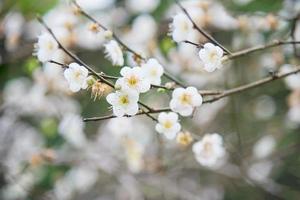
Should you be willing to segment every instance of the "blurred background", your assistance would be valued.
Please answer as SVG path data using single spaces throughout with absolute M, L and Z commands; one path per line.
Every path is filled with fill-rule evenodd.
M 154 122 L 143 116 L 84 123 L 82 118 L 87 117 L 103 116 L 110 113 L 105 98 L 93 99 L 89 90 L 74 94 L 69 91 L 61 67 L 49 63 L 41 64 L 33 55 L 35 43 L 43 28 L 36 19 L 37 14 L 42 17 L 58 37 L 61 42 L 98 71 L 102 71 L 112 75 L 118 75 L 120 68 L 112 66 L 103 51 L 104 35 L 96 34 L 89 29 L 91 22 L 76 13 L 71 1 L 65 0 L 0 0 L 0 192 L 0 199 L 40 200 L 44 199 L 73 200 L 108 200 L 113 199 L 128 200 L 159 199 L 210 200 L 233 199 L 300 199 L 300 75 L 295 75 L 285 80 L 276 81 L 253 90 L 200 107 L 196 112 L 194 118 L 181 120 L 183 127 L 200 138 L 207 133 L 218 133 L 222 135 L 227 153 L 226 161 L 221 168 L 212 169 L 202 166 L 196 161 L 190 145 L 184 146 L 157 136 Z M 78 4 L 91 15 L 114 31 L 126 44 L 145 56 L 157 58 L 170 73 L 189 85 L 194 85 L 201 89 L 227 89 L 252 82 L 267 76 L 271 73 L 299 64 L 298 47 L 282 46 L 255 53 L 232 61 L 223 68 L 213 73 L 208 73 L 203 70 L 195 46 L 183 43 L 176 44 L 170 36 L 169 26 L 174 15 L 180 11 L 173 0 L 77 0 Z M 191 14 L 195 22 L 210 33 L 227 48 L 233 51 L 251 47 L 278 39 L 289 39 L 300 40 L 300 23 L 294 18 L 300 14 L 300 0 L 188 0 L 181 2 Z M 145 102 L 156 109 L 168 104 L 170 94 L 155 90 L 141 97 Z M 126 63 L 131 66 L 133 62 L 132 55 L 128 52 L 125 56 Z M 191 39 L 195 42 L 206 41 L 201 35 L 196 35 Z M 70 58 L 59 58 L 62 62 L 69 63 Z

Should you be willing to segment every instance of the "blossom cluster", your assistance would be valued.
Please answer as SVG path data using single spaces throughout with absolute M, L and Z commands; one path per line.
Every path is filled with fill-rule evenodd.
M 183 178 L 189 182 L 178 187 L 177 181 L 182 177 L 178 174 L 174 175 L 174 181 L 168 181 L 168 185 L 179 189 L 194 184 L 200 184 L 191 176 L 186 176 L 185 171 L 193 164 L 217 171 L 219 176 L 244 179 L 272 192 L 281 186 L 269 179 L 278 161 L 273 158 L 277 140 L 290 136 L 272 128 L 249 127 L 245 130 L 236 118 L 254 123 L 258 120 L 267 124 L 276 115 L 276 120 L 284 121 L 287 130 L 297 130 L 300 122 L 299 74 L 287 77 L 285 81 L 286 85 L 292 92 L 287 101 L 289 108 L 285 121 L 278 111 L 278 106 L 282 99 L 269 95 L 269 91 L 243 106 L 237 105 L 222 97 L 213 103 L 208 104 L 215 97 L 220 97 L 223 91 L 218 89 L 238 84 L 237 67 L 228 67 L 239 62 L 227 62 L 233 55 L 223 46 L 229 46 L 235 56 L 235 50 L 269 42 L 267 38 L 275 38 L 279 29 L 283 34 L 287 28 L 287 22 L 276 15 L 257 16 L 243 15 L 233 17 L 218 1 L 179 1 L 188 14 L 174 3 L 164 15 L 171 28 L 161 29 L 165 24 L 159 24 L 152 14 L 162 4 L 162 0 L 143 0 L 138 4 L 133 0 L 118 1 L 112 0 L 77 0 L 75 5 L 65 5 L 62 0 L 42 18 L 49 29 L 41 29 L 41 26 L 32 22 L 21 25 L 26 20 L 14 12 L 5 18 L 4 29 L 6 50 L 10 52 L 17 49 L 22 32 L 26 33 L 25 38 L 37 39 L 34 54 L 41 63 L 35 70 L 30 67 L 32 63 L 28 61 L 33 77 L 33 81 L 23 78 L 11 81 L 6 84 L 3 93 L 3 108 L 1 104 L 0 129 L 4 139 L 0 143 L 5 146 L 6 141 L 13 141 L 4 160 L 7 164 L 3 167 L 9 172 L 5 178 L 10 184 L 4 189 L 7 199 L 22 199 L 35 184 L 40 182 L 36 173 L 40 173 L 40 166 L 65 164 L 71 167 L 62 175 L 53 175 L 54 188 L 52 192 L 57 199 L 68 200 L 73 199 L 75 195 L 86 193 L 94 187 L 103 172 L 113 177 L 116 173 L 122 191 L 136 192 L 141 182 L 134 174 L 145 171 L 150 173 L 149 183 L 171 178 L 162 171 L 181 169 Z M 287 73 L 296 69 L 291 65 L 282 65 L 288 60 L 295 64 L 293 49 L 283 47 L 263 51 L 247 63 L 249 67 L 241 69 L 247 79 L 255 72 L 262 76 L 269 76 L 271 72 Z M 80 113 L 86 113 L 86 106 L 113 112 L 109 115 L 85 119 L 88 120 L 108 120 L 100 124 L 86 129 Z M 90 92 L 94 103 L 87 105 L 86 99 L 81 106 L 73 93 L 81 92 Z M 87 59 L 92 53 L 94 59 L 101 55 L 100 48 L 111 63 L 111 69 L 105 71 L 107 62 L 92 61 Z M 220 37 L 222 45 L 200 33 L 197 26 L 218 39 L 222 30 L 226 30 L 226 37 Z M 225 193 L 222 189 L 208 186 L 208 194 L 215 193 L 221 196 Z M 20 170 L 26 161 L 31 168 L 25 169 L 26 173 L 19 175 Z M 31 122 L 26 124 L 27 117 L 33 117 L 38 127 L 34 128 Z M 209 197 L 202 190 L 194 196 L 205 199 Z M 245 142 L 248 130 L 255 130 L 255 134 L 251 134 L 251 140 Z M 244 107 L 250 112 L 251 118 L 243 119 Z M 300 39 L 300 22 L 295 31 L 295 38 Z M 202 88 L 217 88 L 212 94 Z M 235 4 L 242 4 L 250 0 L 235 0 Z M 226 127 L 226 131 L 214 133 L 217 129 Z M 85 18 L 84 12 L 91 15 L 92 20 Z M 37 36 L 33 32 L 37 29 L 42 32 Z M 142 196 L 134 195 L 133 199 L 143 199 Z M 169 156 L 170 151 L 175 151 L 176 156 Z M 16 182 L 11 181 L 11 175 L 16 176 Z M 257 137 L 258 132 L 268 136 Z M 160 174 L 159 178 L 153 176 L 153 172 Z M 235 151 L 231 160 L 229 153 Z M 228 117 L 228 113 L 239 117 Z M 192 162 L 185 161 L 193 156 Z M 253 65 L 262 65 L 259 69 Z M 253 142 L 253 148 L 247 151 Z M 95 101 L 101 98 L 105 101 Z M 112 30 L 118 30 L 115 34 Z

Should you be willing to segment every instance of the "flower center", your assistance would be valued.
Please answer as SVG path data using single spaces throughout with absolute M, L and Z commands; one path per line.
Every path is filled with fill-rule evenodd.
M 125 105 L 129 104 L 129 99 L 127 95 L 125 96 L 121 96 L 119 100 L 119 101 L 121 105 Z
M 186 22 L 182 23 L 181 24 L 181 29 L 186 32 L 187 30 L 188 32 L 189 28 L 188 23 L 184 23 Z
M 204 150 L 206 154 L 206 155 L 211 154 L 213 150 L 212 145 L 210 142 L 208 142 L 204 144 Z
M 133 76 L 129 77 L 127 81 L 130 86 L 135 86 L 138 82 L 138 78 L 136 76 L 132 75 Z
M 216 52 L 217 51 L 214 51 L 210 53 L 209 56 L 209 60 L 211 61 L 215 61 L 216 60 L 218 56 Z
M 172 126 L 173 125 L 171 121 L 167 120 L 168 121 L 164 122 L 164 126 L 166 129 L 170 129 Z
M 157 74 L 157 70 L 153 68 L 153 70 L 152 68 L 150 72 L 151 76 L 156 76 Z
M 185 93 L 181 95 L 180 100 L 182 104 L 191 104 L 192 100 L 191 95 Z
M 48 42 L 47 44 L 47 48 L 50 50 L 51 50 L 55 47 L 54 46 L 52 42 Z
M 75 71 L 74 75 L 75 79 L 79 79 L 81 76 L 81 72 L 79 71 Z

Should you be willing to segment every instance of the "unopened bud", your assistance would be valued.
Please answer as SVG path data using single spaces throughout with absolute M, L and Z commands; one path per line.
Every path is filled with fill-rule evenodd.
M 107 30 L 104 32 L 104 36 L 106 40 L 108 40 L 112 39 L 113 35 L 113 32 L 109 30 Z
M 89 76 L 86 81 L 87 84 L 89 88 L 93 86 L 93 85 L 96 81 L 96 80 L 93 76 Z
M 165 86 L 167 89 L 171 89 L 175 88 L 176 84 L 175 82 L 167 82 L 165 85 Z

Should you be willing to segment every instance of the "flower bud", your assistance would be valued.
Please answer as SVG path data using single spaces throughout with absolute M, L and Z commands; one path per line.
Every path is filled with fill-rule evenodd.
M 113 38 L 113 34 L 112 31 L 108 30 L 107 30 L 104 32 L 104 36 L 106 40 L 109 40 Z

